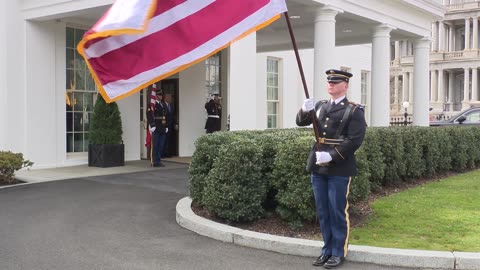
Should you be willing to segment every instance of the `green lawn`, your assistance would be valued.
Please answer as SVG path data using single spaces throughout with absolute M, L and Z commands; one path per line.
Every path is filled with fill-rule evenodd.
M 480 252 L 480 170 L 469 173 L 458 175 L 401 192 L 375 201 L 372 206 L 373 214 L 363 226 L 351 230 L 350 239 L 351 244 L 383 247 L 451 251 Z

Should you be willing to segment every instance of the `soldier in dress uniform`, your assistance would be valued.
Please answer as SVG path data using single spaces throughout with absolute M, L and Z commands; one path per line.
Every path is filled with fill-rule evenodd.
M 219 101 L 220 98 L 218 93 L 216 93 L 212 95 L 212 99 L 211 99 L 206 103 L 205 104 L 205 108 L 207 112 L 207 120 L 205 125 L 206 133 L 211 133 L 222 130 L 221 129 L 221 111 L 222 109 L 220 104 Z
M 157 167 L 161 167 L 165 166 L 161 163 L 161 155 L 163 152 L 163 147 L 165 146 L 165 142 L 166 136 L 169 131 L 167 125 L 167 106 L 163 99 L 163 92 L 161 89 L 156 92 L 156 101 L 153 113 L 150 107 L 147 110 L 147 118 L 149 126 L 150 132 L 152 133 L 153 141 L 152 148 L 153 146 L 153 166 Z
M 313 121 L 310 111 L 314 110 L 316 116 L 318 133 L 320 143 L 315 143 L 312 149 L 307 162 L 307 169 L 311 174 L 311 182 L 314 195 L 316 208 L 324 244 L 320 256 L 314 261 L 312 265 L 328 268 L 335 268 L 343 263 L 347 254 L 349 229 L 348 210 L 348 196 L 351 177 L 356 174 L 357 170 L 355 162 L 354 153 L 362 144 L 366 130 L 366 125 L 363 107 L 349 101 L 346 97 L 349 81 L 352 76 L 350 72 L 331 69 L 326 71 L 328 84 L 327 88 L 331 100 L 323 100 L 315 103 L 312 98 L 306 99 L 297 115 L 296 122 L 298 126 L 309 126 Z

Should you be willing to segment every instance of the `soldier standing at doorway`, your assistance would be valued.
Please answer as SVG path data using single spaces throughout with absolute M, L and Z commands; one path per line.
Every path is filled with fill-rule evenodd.
M 169 131 L 167 125 L 167 106 L 163 99 L 163 91 L 159 89 L 156 93 L 156 98 L 155 106 L 153 112 L 151 108 L 148 108 L 147 113 L 147 118 L 150 130 L 152 134 L 153 140 L 152 148 L 153 146 L 153 167 L 161 167 L 165 166 L 161 162 L 161 156 L 165 143 L 166 136 Z
M 219 102 L 220 97 L 218 93 L 214 93 L 216 94 L 212 94 L 212 99 L 208 101 L 205 105 L 205 108 L 207 112 L 207 120 L 205 125 L 206 133 L 211 133 L 222 130 L 221 129 L 221 106 Z

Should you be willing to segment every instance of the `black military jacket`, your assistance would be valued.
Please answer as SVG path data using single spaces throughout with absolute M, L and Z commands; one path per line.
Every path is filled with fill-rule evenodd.
M 205 103 L 205 108 L 207 112 L 207 120 L 205 125 L 205 129 L 210 130 L 216 131 L 220 131 L 221 127 L 221 111 L 222 109 L 221 104 L 219 104 L 212 99 Z M 209 116 L 218 116 L 218 118 L 208 117 Z
M 318 101 L 315 107 L 315 111 L 317 122 L 318 133 L 321 138 L 336 139 L 344 139 L 339 145 L 333 145 L 321 144 L 318 150 L 316 144 L 313 146 L 307 162 L 307 171 L 316 173 L 340 176 L 351 176 L 357 173 L 356 165 L 354 156 L 354 152 L 361 146 L 366 132 L 366 125 L 363 108 L 357 104 L 351 103 L 345 98 L 339 103 L 332 106 L 329 101 Z M 320 166 L 315 164 L 316 160 L 315 151 L 326 151 L 331 155 L 332 159 L 328 166 Z M 309 113 L 306 113 L 301 110 L 297 113 L 296 122 L 297 126 L 307 126 L 313 123 Z M 346 123 L 339 137 L 337 138 L 336 134 L 341 124 L 348 106 L 352 106 Z
M 167 126 L 168 117 L 167 112 L 167 106 L 162 100 L 161 102 L 157 102 L 155 103 L 155 107 L 153 113 L 152 112 L 151 108 L 147 108 L 147 116 L 148 124 L 152 127 L 156 127 L 155 132 L 156 133 L 165 133 Z

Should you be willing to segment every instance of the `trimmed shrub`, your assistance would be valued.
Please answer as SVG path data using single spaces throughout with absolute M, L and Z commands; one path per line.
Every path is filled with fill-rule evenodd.
M 0 151 L 0 183 L 5 183 L 10 184 L 15 183 L 15 171 L 19 170 L 25 167 L 30 167 L 34 164 L 31 161 L 23 159 L 23 153 L 13 153 L 9 151 Z
M 370 189 L 376 189 L 380 187 L 382 182 L 385 175 L 385 170 L 386 166 L 385 162 L 385 158 L 382 152 L 382 142 L 384 134 L 384 128 L 368 128 L 363 142 L 361 147 L 356 152 L 357 157 L 356 161 L 358 166 L 358 177 L 368 177 L 370 184 Z M 352 198 L 356 195 L 352 194 Z
M 392 127 L 388 128 L 384 128 L 382 133 L 383 133 L 382 139 L 380 142 L 383 155 L 385 159 L 385 173 L 384 177 L 381 182 L 382 186 L 398 183 L 405 174 L 406 166 L 405 168 L 404 151 L 404 144 L 401 131 L 402 127 Z
M 314 220 L 316 215 L 315 209 L 313 192 L 311 188 L 311 182 L 309 173 L 305 169 L 307 157 L 313 142 L 313 136 L 304 136 L 291 139 L 278 145 L 278 152 L 275 160 L 274 169 L 272 173 L 272 183 L 278 192 L 276 198 L 278 205 L 276 210 L 279 215 L 290 224 L 291 227 L 296 228 L 302 226 L 303 220 Z
M 191 163 L 189 167 L 189 186 L 190 196 L 194 202 L 203 205 L 203 194 L 206 183 L 206 179 L 211 170 L 212 170 L 213 164 L 218 155 L 220 148 L 231 143 L 234 132 L 217 132 L 199 137 L 195 143 L 195 147 L 196 149 L 192 157 Z
M 400 134 L 403 139 L 403 143 L 404 149 L 402 161 L 403 159 L 405 162 L 405 174 L 403 175 L 403 179 L 410 181 L 422 176 L 426 170 L 426 164 L 423 158 L 423 149 L 421 140 L 419 139 L 421 133 L 420 128 L 416 127 L 406 127 L 399 130 Z
M 94 108 L 93 113 L 90 120 L 91 121 L 89 129 L 89 144 L 121 144 L 123 131 L 122 130 L 122 123 L 120 113 L 118 106 L 115 102 L 110 103 L 106 103 L 101 95 L 97 99 Z
M 467 129 L 469 128 L 459 127 L 461 128 L 455 127 L 450 127 L 446 130 L 448 130 L 448 134 L 450 138 L 450 141 L 454 142 L 455 148 L 454 146 L 454 151 L 452 151 L 450 155 L 451 157 L 451 161 L 452 169 L 456 171 L 462 171 L 469 168 L 469 158 L 468 154 L 470 146 L 468 143 L 469 142 L 468 138 Z
M 266 196 L 266 183 L 262 178 L 262 153 L 258 144 L 254 140 L 248 139 L 236 138 L 228 144 L 222 145 L 219 150 L 217 158 L 214 159 L 212 169 L 206 178 L 202 201 L 207 210 L 228 222 L 247 221 L 252 221 L 264 216 L 264 210 L 262 206 Z
M 354 203 L 361 200 L 367 198 L 370 193 L 371 189 L 371 183 L 369 179 L 371 178 L 371 172 L 375 170 L 374 162 L 369 162 L 368 155 L 369 144 L 363 144 L 361 148 L 357 150 L 355 155 L 358 172 L 356 176 L 352 177 L 352 181 L 350 185 L 350 192 L 348 198 L 350 203 Z

